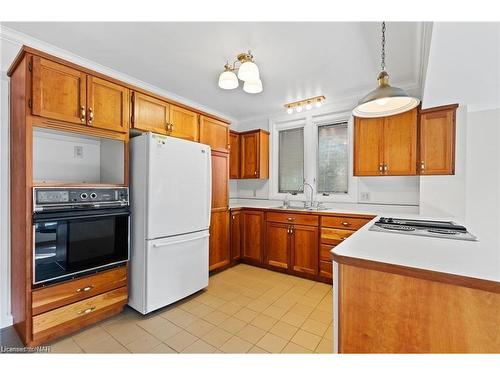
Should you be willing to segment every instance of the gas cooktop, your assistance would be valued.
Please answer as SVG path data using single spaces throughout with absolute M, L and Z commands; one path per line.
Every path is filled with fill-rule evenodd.
M 404 234 L 442 238 L 451 239 L 475 241 L 478 239 L 475 236 L 468 232 L 466 228 L 451 221 L 443 221 L 421 220 L 410 219 L 392 218 L 381 217 L 377 222 L 375 222 L 369 230 L 372 231 Z

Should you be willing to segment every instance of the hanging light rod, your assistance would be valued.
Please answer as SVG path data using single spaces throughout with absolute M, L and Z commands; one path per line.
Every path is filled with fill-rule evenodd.
M 321 95 L 322 96 L 318 96 L 298 101 L 285 104 L 284 106 L 287 110 L 287 114 L 292 114 L 295 109 L 296 112 L 300 112 L 304 109 L 309 110 L 313 108 L 313 106 L 317 108 L 321 107 L 323 101 L 326 99 L 325 96 Z
M 220 88 L 227 90 L 236 89 L 239 85 L 238 79 L 244 81 L 243 90 L 248 93 L 254 94 L 262 92 L 263 88 L 258 66 L 253 62 L 253 56 L 250 50 L 246 53 L 241 53 L 236 56 L 236 60 L 230 65 L 228 61 L 224 67 L 224 71 L 220 74 L 218 84 Z
M 368 118 L 381 117 L 393 115 L 408 111 L 416 107 L 420 102 L 419 98 L 412 97 L 405 91 L 400 88 L 389 86 L 389 75 L 385 69 L 385 51 L 386 37 L 385 39 L 386 26 L 385 22 L 382 22 L 381 53 L 381 71 L 378 76 L 378 87 L 363 97 L 353 111 L 353 116 Z

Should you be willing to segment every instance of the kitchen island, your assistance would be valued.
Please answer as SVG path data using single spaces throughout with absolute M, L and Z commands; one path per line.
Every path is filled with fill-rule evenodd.
M 378 216 L 332 250 L 334 262 L 333 278 L 334 294 L 334 351 L 340 353 L 500 353 L 500 254 L 495 244 L 480 241 L 465 241 L 369 231 Z

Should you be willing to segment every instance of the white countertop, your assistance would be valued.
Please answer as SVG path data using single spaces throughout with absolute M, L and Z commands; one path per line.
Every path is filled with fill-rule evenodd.
M 377 217 L 334 248 L 331 252 L 338 255 L 433 271 L 491 281 L 500 282 L 500 251 L 494 243 L 482 242 L 480 237 L 477 241 L 468 241 L 418 236 L 404 234 L 368 231 L 370 227 L 379 218 Z M 427 218 L 407 214 L 404 218 L 417 218 L 435 220 L 442 220 L 442 218 Z M 387 213 L 383 216 L 392 216 Z

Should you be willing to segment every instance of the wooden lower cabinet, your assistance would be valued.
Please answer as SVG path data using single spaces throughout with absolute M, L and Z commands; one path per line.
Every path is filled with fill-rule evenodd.
M 291 228 L 291 240 L 290 244 L 291 262 L 291 269 L 296 272 L 304 273 L 312 275 L 317 275 L 318 271 L 318 227 L 298 225 L 293 225 Z
M 290 256 L 290 225 L 288 224 L 267 221 L 266 224 L 266 240 L 265 263 L 274 267 L 279 267 L 284 269 L 288 269 Z
M 230 262 L 229 233 L 229 210 L 223 211 L 213 211 L 211 214 L 210 235 L 209 244 L 209 270 L 211 271 L 220 268 L 229 264 Z
M 242 229 L 241 220 L 241 211 L 231 211 L 230 229 L 231 249 L 231 260 L 236 261 L 241 258 L 241 245 L 242 237 L 241 233 Z
M 255 210 L 242 210 L 242 245 L 241 257 L 244 259 L 261 263 L 263 260 L 263 246 L 264 224 L 264 212 Z

